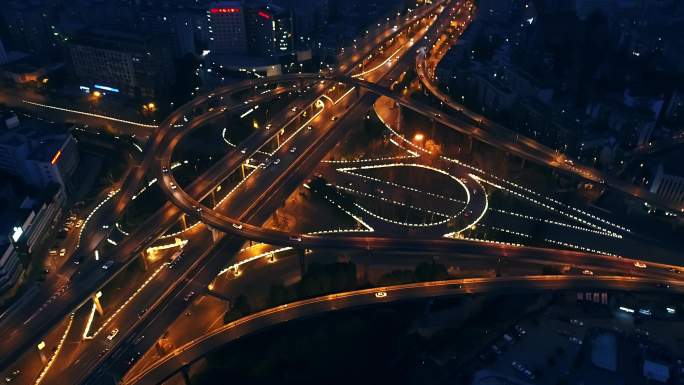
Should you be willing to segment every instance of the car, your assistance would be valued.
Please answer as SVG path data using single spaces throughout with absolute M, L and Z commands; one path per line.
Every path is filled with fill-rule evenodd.
M 241 223 L 233 223 L 232 226 L 237 229 L 242 229 L 242 227 L 243 227 Z
M 434 117 L 437 118 L 441 118 L 441 114 L 439 113 L 434 113 Z
M 57 255 L 57 251 L 56 249 L 53 249 L 49 250 L 49 255 Z
M 375 297 L 378 298 L 383 298 L 387 297 L 387 293 L 384 291 L 379 291 L 375 293 Z
M 332 116 L 331 119 L 331 121 L 335 121 L 339 118 L 336 116 Z
M 62 248 L 59 253 L 60 258 L 61 257 L 64 257 L 66 254 L 66 249 L 64 248 Z
M 582 271 L 582 274 L 585 275 L 591 276 L 594 275 L 593 271 L 585 269 L 585 270 Z
M 584 322 L 577 319 L 571 319 L 570 318 L 569 323 L 576 326 L 584 326 Z
M 142 318 L 147 311 L 147 308 L 143 309 L 138 313 L 138 318 Z
M 21 371 L 18 369 L 14 369 L 10 374 L 5 377 L 5 381 L 8 383 L 12 381 L 21 374 Z
M 661 282 L 657 284 L 657 287 L 660 288 L 664 288 L 668 289 L 672 286 L 668 283 L 664 282 Z
M 268 124 L 264 127 L 268 130 L 270 129 L 272 125 L 270 124 Z
M 313 126 L 312 125 L 308 125 L 307 129 L 308 127 L 308 130 L 312 130 L 313 128 Z
M 273 164 L 277 165 L 278 164 L 280 163 L 280 158 L 277 158 L 274 162 L 273 160 Z
M 177 188 L 177 186 L 175 184 L 171 183 L 170 182 L 170 187 L 172 190 L 176 190 Z
M 169 173 L 169 169 L 166 167 L 162 167 L 162 172 L 166 174 L 167 173 Z
M 574 344 L 581 345 L 583 344 L 583 342 L 582 340 L 574 336 L 569 338 L 569 341 Z
M 119 330 L 118 328 L 114 328 L 107 337 L 108 340 L 111 341 L 114 339 L 119 332 Z
M 291 235 L 290 234 L 289 239 L 292 241 L 296 241 L 301 242 L 302 239 L 301 236 Z
M 638 261 L 634 262 L 634 264 L 635 267 L 643 269 L 647 267 L 647 265 L 642 262 Z
M 113 260 L 109 260 L 104 264 L 102 265 L 102 269 L 107 270 L 114 264 L 114 262 Z
M 672 273 L 677 273 L 678 275 L 681 271 L 678 269 L 674 268 L 671 268 L 667 270 Z
M 196 294 L 194 293 L 196 292 L 192 291 L 189 293 L 184 297 L 184 301 L 186 302 L 190 301 L 190 299 Z
M 297 148 L 296 147 L 292 147 L 289 151 L 291 153 L 292 153 L 296 152 Z
M 242 149 L 240 152 L 243 154 L 246 154 L 246 149 Z

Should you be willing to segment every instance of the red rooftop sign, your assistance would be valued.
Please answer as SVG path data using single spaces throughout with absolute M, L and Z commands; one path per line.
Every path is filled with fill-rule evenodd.
M 210 11 L 210 13 L 214 14 L 225 13 L 239 13 L 241 9 L 237 8 L 211 8 Z

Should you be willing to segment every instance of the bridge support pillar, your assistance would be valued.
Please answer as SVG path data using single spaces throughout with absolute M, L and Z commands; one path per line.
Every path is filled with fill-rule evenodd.
M 143 251 L 140 253 L 139 260 L 140 267 L 144 270 L 142 271 L 147 271 L 149 267 L 148 264 L 148 262 L 146 256 L 146 252 L 144 251 Z
M 100 301 L 100 297 L 102 296 L 102 292 L 100 291 L 99 291 L 92 297 L 97 311 L 100 316 L 102 316 L 104 312 L 103 308 Z
M 181 225 L 181 229 L 184 231 L 186 230 L 188 226 L 187 225 L 187 216 L 184 212 L 181 216 L 180 221 Z
M 185 384 L 188 385 L 192 385 L 192 383 L 191 379 L 189 375 L 189 368 L 188 366 L 184 366 L 181 370 L 182 377 Z
M 212 239 L 213 243 L 215 243 L 219 240 L 221 236 L 221 232 L 214 228 L 210 226 L 208 226 L 209 230 L 210 230 L 212 235 Z
M 298 247 L 297 252 L 299 258 L 300 268 L 300 275 L 302 276 L 305 274 L 306 270 L 306 250 Z

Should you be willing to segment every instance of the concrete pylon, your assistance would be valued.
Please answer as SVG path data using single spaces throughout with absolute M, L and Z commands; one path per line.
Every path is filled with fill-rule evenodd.
M 93 298 L 93 301 L 96 307 L 96 309 L 99 315 L 102 316 L 104 312 L 100 300 L 101 295 L 102 297 L 102 292 L 98 291 L 92 298 Z
M 139 260 L 140 267 L 144 270 L 142 271 L 147 271 L 149 267 L 148 262 L 146 256 L 146 252 L 144 251 L 143 251 L 140 253 Z

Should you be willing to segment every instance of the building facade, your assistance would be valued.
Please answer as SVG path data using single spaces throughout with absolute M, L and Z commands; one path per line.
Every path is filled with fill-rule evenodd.
M 245 21 L 244 8 L 241 2 L 237 1 L 225 1 L 212 3 L 207 10 L 207 15 L 209 35 L 209 49 L 213 52 L 219 54 L 247 54 L 247 35 Z
M 130 34 L 118 31 L 106 30 L 91 30 L 80 33 L 69 45 L 69 49 L 73 73 L 82 86 L 112 93 L 121 94 L 146 102 L 155 100 L 161 95 L 165 93 L 175 77 L 172 52 L 165 35 L 150 35 Z

